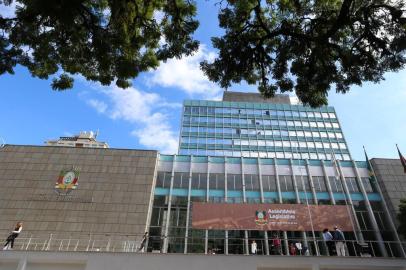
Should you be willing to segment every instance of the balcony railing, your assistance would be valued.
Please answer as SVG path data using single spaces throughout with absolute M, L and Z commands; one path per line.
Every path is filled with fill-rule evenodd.
M 13 250 L 32 251 L 90 252 L 149 252 L 158 253 L 162 251 L 156 247 L 162 247 L 163 238 L 154 236 L 149 237 L 149 248 L 140 249 L 141 240 L 143 235 L 117 235 L 95 234 L 75 235 L 71 237 L 67 237 L 63 235 L 50 234 L 48 235 L 39 235 L 21 236 L 15 239 Z M 295 252 L 297 256 L 336 256 L 335 247 L 334 242 L 331 254 L 324 240 L 317 239 L 304 242 L 303 239 L 285 239 L 281 238 L 281 245 L 280 249 L 273 246 L 272 239 L 268 239 L 269 255 L 292 255 L 286 245 L 292 244 L 296 247 L 296 243 L 301 243 L 301 249 L 296 248 Z M 345 246 L 346 256 L 375 257 L 382 257 L 378 241 L 365 241 L 362 243 L 352 240 L 345 240 Z M 228 238 L 228 254 L 251 254 L 251 243 L 255 240 L 257 244 L 257 255 L 267 255 L 264 238 L 250 238 L 247 252 L 244 238 Z M 204 246 L 204 238 L 200 244 L 195 243 L 196 238 L 191 238 L 187 247 L 194 247 L 190 253 L 224 254 L 226 249 L 224 245 L 226 242 L 224 238 L 209 238 L 207 250 Z M 399 243 L 394 241 L 384 241 L 384 245 L 389 257 L 403 257 L 401 246 L 406 250 L 406 242 Z M 183 245 L 185 238 L 168 237 L 169 243 L 178 243 L 178 248 L 168 249 L 168 253 L 184 253 Z M 8 235 L 2 234 L 2 239 L 6 239 Z

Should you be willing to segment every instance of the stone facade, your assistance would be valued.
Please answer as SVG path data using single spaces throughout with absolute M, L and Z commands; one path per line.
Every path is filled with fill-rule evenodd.
M 141 235 L 145 231 L 153 184 L 158 151 L 138 150 L 74 148 L 63 147 L 7 145 L 0 149 L 0 231 L 3 235 L 9 233 L 16 222 L 20 221 L 24 222 L 23 231 L 25 237 L 31 235 L 62 234 L 71 236 L 87 234 L 120 235 Z M 77 189 L 64 196 L 59 195 L 53 190 L 61 170 L 76 168 L 80 173 Z
M 378 178 L 378 181 L 380 186 L 386 202 L 387 202 L 390 213 L 397 226 L 398 225 L 397 218 L 396 218 L 399 208 L 400 199 L 406 199 L 406 175 L 399 159 L 385 159 L 375 158 L 371 159 L 371 163 Z

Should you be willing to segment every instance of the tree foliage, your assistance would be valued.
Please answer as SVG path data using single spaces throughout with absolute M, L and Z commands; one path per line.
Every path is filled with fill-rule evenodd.
M 190 36 L 198 26 L 198 22 L 194 19 L 196 8 L 193 2 L 186 0 L 57 0 L 50 1 L 34 0 L 0 0 L 0 4 L 17 4 L 15 17 L 7 18 L 0 16 L 0 74 L 9 73 L 13 74 L 16 65 L 21 65 L 27 67 L 33 76 L 45 79 L 54 74 L 61 74 L 52 81 L 52 89 L 61 90 L 73 87 L 73 80 L 72 75 L 77 74 L 83 75 L 87 80 L 97 81 L 106 86 L 114 81 L 120 87 L 125 88 L 130 85 L 129 79 L 136 77 L 140 73 L 157 67 L 159 62 L 175 57 L 179 58 L 183 55 L 189 55 L 198 48 L 198 42 Z
M 406 239 L 406 199 L 403 199 L 400 201 L 398 219 L 400 224 L 399 229 L 399 233 L 402 234 L 405 239 Z
M 361 85 L 363 81 L 380 82 L 385 72 L 398 70 L 405 66 L 406 36 L 406 21 L 405 0 L 377 0 L 371 1 L 355 0 L 229 0 L 221 2 L 219 17 L 220 27 L 224 28 L 225 32 L 224 36 L 212 38 L 213 46 L 219 50 L 219 56 L 212 62 L 202 62 L 201 67 L 211 80 L 217 82 L 224 88 L 244 80 L 250 84 L 259 84 L 259 90 L 264 96 L 271 97 L 277 92 L 295 91 L 301 101 L 312 106 L 327 104 L 327 95 L 331 86 L 335 85 L 337 92 L 346 93 L 352 85 Z

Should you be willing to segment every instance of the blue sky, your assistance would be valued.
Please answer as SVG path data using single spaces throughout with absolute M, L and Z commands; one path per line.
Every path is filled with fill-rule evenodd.
M 49 81 L 32 78 L 25 68 L 17 67 L 14 75 L 0 75 L 0 136 L 7 144 L 42 145 L 45 140 L 75 134 L 81 131 L 100 130 L 99 140 L 108 142 L 111 148 L 157 149 L 165 153 L 175 153 L 177 150 L 182 100 L 187 99 L 212 99 L 221 97 L 222 91 L 218 86 L 210 82 L 199 69 L 199 62 L 205 59 L 212 59 L 216 53 L 211 46 L 210 37 L 222 33 L 217 24 L 217 10 L 212 1 L 198 1 L 198 17 L 201 23 L 194 36 L 201 42 L 201 48 L 195 55 L 179 60 L 171 60 L 163 64 L 156 70 L 143 74 L 134 80 L 132 88 L 125 90 L 119 89 L 113 86 L 103 87 L 95 83 L 88 82 L 78 77 L 72 90 L 61 92 L 52 91 Z M 389 73 L 385 75 L 386 80 L 378 84 L 367 83 L 361 87 L 353 87 L 349 93 L 344 95 L 329 92 L 329 104 L 335 107 L 353 158 L 357 160 L 364 160 L 362 145 L 366 147 L 370 157 L 398 158 L 395 146 L 396 142 L 406 156 L 406 69 L 398 73 Z M 255 87 L 242 84 L 234 86 L 231 90 L 242 91 L 256 91 Z M 11 13 L 0 5 L 0 13 Z

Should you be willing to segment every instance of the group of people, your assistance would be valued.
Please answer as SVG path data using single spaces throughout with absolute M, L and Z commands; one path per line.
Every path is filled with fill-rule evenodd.
M 346 256 L 345 240 L 344 233 L 335 225 L 333 233 L 329 232 L 328 228 L 323 230 L 323 239 L 325 242 L 327 247 L 328 253 L 332 257 L 336 252 L 337 256 Z M 303 245 L 299 242 L 290 242 L 288 245 L 288 249 L 289 255 L 306 255 L 308 251 L 307 247 Z M 274 234 L 271 243 L 271 254 L 276 255 L 283 255 L 282 251 L 282 247 L 281 240 L 278 235 L 279 234 Z M 251 254 L 257 254 L 257 244 L 254 239 L 251 243 Z
M 328 252 L 330 256 L 334 254 L 334 246 L 337 256 L 346 256 L 345 244 L 345 240 L 344 233 L 336 226 L 335 225 L 333 233 L 328 232 L 330 231 L 326 227 L 323 231 L 323 240 L 325 241 L 327 248 Z
M 279 234 L 274 234 L 272 239 L 271 242 L 271 254 L 276 255 L 283 255 L 282 250 L 282 244 L 281 240 L 278 235 Z M 292 255 L 302 255 L 306 253 L 307 249 L 307 248 L 302 245 L 302 243 L 298 242 L 291 242 L 289 245 L 289 254 Z M 257 254 L 257 244 L 255 240 L 254 239 L 251 243 L 251 254 Z

